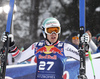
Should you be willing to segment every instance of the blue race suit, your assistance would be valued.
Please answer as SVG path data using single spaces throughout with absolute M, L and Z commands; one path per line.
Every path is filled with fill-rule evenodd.
M 64 67 L 65 64 L 64 64 L 66 60 L 66 56 L 65 58 L 63 47 L 64 49 L 64 43 L 63 42 L 59 42 L 59 43 L 55 45 L 47 46 L 46 47 L 45 42 L 39 42 L 36 47 L 35 52 L 37 59 L 37 70 L 36 75 L 37 73 L 36 78 L 37 79 L 64 79 L 62 78 Z

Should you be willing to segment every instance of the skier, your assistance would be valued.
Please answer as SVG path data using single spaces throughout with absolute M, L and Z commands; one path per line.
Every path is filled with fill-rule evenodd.
M 66 43 L 59 41 L 59 36 L 61 32 L 61 27 L 59 21 L 55 18 L 51 17 L 46 19 L 45 19 L 42 26 L 43 34 L 43 35 L 45 39 L 46 40 L 41 40 L 43 41 L 33 43 L 29 48 L 22 52 L 20 51 L 19 50 L 15 44 L 13 39 L 10 43 L 10 46 L 11 44 L 9 51 L 9 53 L 12 53 L 12 55 L 14 58 L 14 59 L 18 61 L 18 63 L 22 62 L 34 56 L 36 57 L 34 58 L 33 62 L 37 63 L 36 78 L 34 79 L 68 79 L 68 72 L 64 70 L 65 64 L 67 57 L 71 57 L 77 60 L 80 60 L 80 58 L 78 50 L 73 46 L 67 43 Z M 84 33 L 86 34 L 83 34 L 81 41 L 83 42 L 87 42 L 87 43 L 89 42 L 89 38 L 88 34 Z M 2 40 L 3 42 L 7 40 L 5 34 L 2 38 Z M 8 37 L 12 39 L 14 37 Z

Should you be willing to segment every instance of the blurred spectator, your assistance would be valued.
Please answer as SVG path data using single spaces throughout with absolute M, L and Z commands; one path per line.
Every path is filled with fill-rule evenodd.
M 96 35 L 97 43 L 98 48 L 100 45 L 100 33 Z
M 100 34 L 99 32 L 96 36 L 96 43 L 97 47 L 98 47 L 96 52 L 94 53 L 100 53 Z
M 70 43 L 71 44 L 76 48 L 78 49 L 79 47 L 79 33 L 75 31 L 73 32 L 72 33 L 65 41 L 66 43 Z
M 64 41 L 71 44 L 76 48 L 78 49 L 79 47 L 80 40 L 79 39 L 79 35 L 80 37 L 79 32 L 75 31 L 73 32 L 72 33 L 72 34 Z M 92 35 L 90 31 L 88 30 L 85 32 L 88 33 L 90 39 L 89 46 L 89 51 L 91 51 L 91 53 L 92 53 L 96 52 L 97 48 L 96 44 L 92 41 Z

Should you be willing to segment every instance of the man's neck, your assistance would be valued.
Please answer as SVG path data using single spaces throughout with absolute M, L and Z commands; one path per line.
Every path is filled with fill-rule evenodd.
M 50 43 L 50 41 L 46 40 L 46 45 L 55 45 L 59 43 L 61 41 L 58 40 L 54 43 Z

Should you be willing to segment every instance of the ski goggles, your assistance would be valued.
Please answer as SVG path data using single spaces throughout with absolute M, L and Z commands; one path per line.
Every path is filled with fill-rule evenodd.
M 75 37 L 72 37 L 73 40 L 78 39 L 80 38 L 77 36 L 73 36 Z
M 45 29 L 46 34 L 50 34 L 54 33 L 59 34 L 60 32 L 60 27 L 48 27 L 50 28 L 46 28 L 46 31 Z

